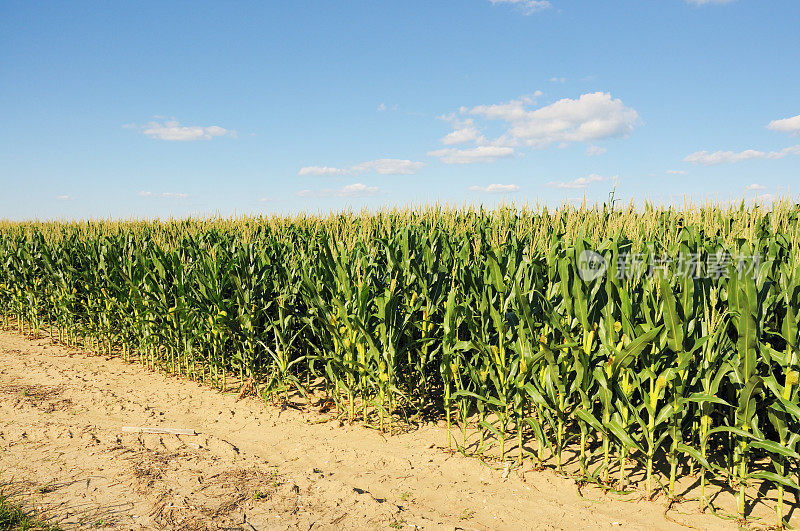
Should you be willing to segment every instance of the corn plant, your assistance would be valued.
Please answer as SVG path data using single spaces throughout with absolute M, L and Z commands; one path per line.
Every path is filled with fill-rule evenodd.
M 543 208 L 429 208 L 310 216 L 115 222 L 0 222 L 0 315 L 3 327 L 50 338 L 93 353 L 120 353 L 127 360 L 196 379 L 223 390 L 251 388 L 267 401 L 332 400 L 339 416 L 389 432 L 399 422 L 444 418 L 449 446 L 478 455 L 521 465 L 531 455 L 536 465 L 619 490 L 640 486 L 649 497 L 660 488 L 673 499 L 681 476 L 698 472 L 701 508 L 711 507 L 710 483 L 723 481 L 737 496 L 737 514 L 748 516 L 747 493 L 754 488 L 775 489 L 777 525 L 787 525 L 786 492 L 799 494 L 800 363 L 800 208 L 786 199 L 769 210 L 746 204 L 676 208 L 645 205 Z M 579 456 L 573 468 L 564 457 L 573 450 Z M 655 466 L 664 459 L 669 467 L 664 475 Z M 636 472 L 644 475 L 639 486 L 630 481 Z M 586 271 L 587 263 L 604 266 Z

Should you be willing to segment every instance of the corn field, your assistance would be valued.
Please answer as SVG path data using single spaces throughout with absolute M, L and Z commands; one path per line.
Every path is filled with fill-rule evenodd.
M 101 353 L 112 354 L 226 389 L 250 380 L 266 401 L 325 394 L 342 417 L 385 430 L 418 419 L 444 419 L 450 444 L 460 451 L 562 469 L 574 454 L 580 479 L 620 490 L 631 488 L 634 473 L 648 496 L 657 490 L 676 497 L 676 481 L 690 473 L 699 476 L 700 504 L 708 507 L 711 485 L 737 493 L 739 518 L 748 516 L 747 495 L 763 484 L 776 491 L 776 523 L 785 525 L 784 498 L 800 496 L 800 394 L 798 383 L 800 368 L 800 207 L 785 199 L 768 211 L 758 205 L 621 208 L 612 203 L 595 207 L 464 209 L 437 207 L 340 215 L 140 222 L 0 222 L 0 311 L 4 325 Z

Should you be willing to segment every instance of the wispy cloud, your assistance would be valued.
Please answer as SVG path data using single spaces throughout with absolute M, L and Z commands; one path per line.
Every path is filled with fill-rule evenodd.
M 485 143 L 486 139 L 478 130 L 473 119 L 461 119 L 456 115 L 452 113 L 445 116 L 441 116 L 440 119 L 450 122 L 454 130 L 439 140 L 443 145 L 454 145 L 474 142 L 477 143 Z
M 566 79 L 565 77 L 552 77 L 548 80 L 551 82 L 559 83 L 563 83 L 567 80 Z
M 449 148 L 431 151 L 426 154 L 429 156 L 440 158 L 441 161 L 448 164 L 468 164 L 480 162 L 492 162 L 500 158 L 507 158 L 514 155 L 514 150 L 512 147 L 496 146 L 478 146 L 471 148 L 463 149 L 453 148 Z
M 485 187 L 477 186 L 470 186 L 469 189 L 471 191 L 483 193 L 513 193 L 519 191 L 520 187 L 514 184 L 491 184 Z
M 298 175 L 302 176 L 309 175 L 344 175 L 348 173 L 347 169 L 333 167 L 323 166 L 306 166 L 308 167 L 303 167 L 299 170 Z
M 535 104 L 538 98 L 544 94 L 540 91 L 537 91 L 532 94 L 522 96 L 517 99 L 502 103 L 476 106 L 472 108 L 462 107 L 459 109 L 459 113 L 477 115 L 489 120 L 500 120 L 512 123 L 524 120 L 529 112 L 526 107 Z
M 593 173 L 586 177 L 582 177 L 569 181 L 552 181 L 547 183 L 548 186 L 561 189 L 583 189 L 594 183 L 598 182 L 607 181 L 608 179 Z M 609 180 L 614 181 L 618 180 L 616 175 Z
M 65 195 L 67 194 L 63 195 L 60 195 L 56 197 L 57 200 L 62 201 L 67 201 L 75 199 L 70 195 Z
M 667 170 L 666 172 L 667 174 L 676 175 L 686 175 L 687 173 L 687 171 L 683 170 Z
M 408 175 L 416 173 L 425 166 L 425 162 L 414 161 L 403 159 L 377 159 L 379 160 L 368 161 L 343 168 L 324 166 L 309 166 L 303 167 L 298 171 L 298 175 L 302 176 L 313 175 L 353 175 L 370 172 L 375 172 L 382 175 Z
M 512 4 L 520 7 L 526 15 L 530 15 L 553 7 L 550 1 L 544 0 L 490 0 L 492 4 Z
M 707 166 L 728 163 L 733 163 L 755 159 L 780 159 L 790 155 L 800 155 L 800 145 L 795 145 L 783 149 L 779 151 L 773 151 L 767 152 L 750 149 L 739 152 L 727 151 L 717 151 L 713 152 L 701 151 L 687 155 L 683 160 L 693 164 Z
M 414 161 L 403 159 L 378 159 L 361 163 L 351 167 L 352 173 L 361 173 L 373 171 L 383 175 L 404 175 L 413 174 L 420 170 L 425 166 L 425 162 Z
M 188 194 L 184 193 L 164 192 L 160 192 L 142 191 L 138 194 L 142 197 L 155 198 L 165 198 L 180 199 L 187 198 Z
M 215 125 L 209 126 L 186 126 L 174 119 L 161 122 L 156 121 L 152 121 L 144 125 L 129 124 L 124 126 L 126 128 L 139 130 L 146 136 L 160 140 L 171 141 L 185 141 L 208 140 L 217 137 L 229 136 L 230 137 L 237 137 L 237 132 Z
M 301 197 L 316 197 L 320 198 L 329 197 L 339 197 L 350 198 L 367 197 L 377 195 L 381 193 L 380 188 L 373 186 L 369 186 L 362 183 L 354 183 L 338 189 L 324 189 L 318 190 L 306 189 L 297 193 Z
M 586 150 L 586 155 L 589 156 L 596 156 L 604 154 L 607 152 L 607 149 L 605 148 L 593 145 L 589 145 Z
M 795 136 L 800 135 L 800 115 L 796 116 L 772 121 L 767 125 L 768 129 L 775 131 L 789 133 Z

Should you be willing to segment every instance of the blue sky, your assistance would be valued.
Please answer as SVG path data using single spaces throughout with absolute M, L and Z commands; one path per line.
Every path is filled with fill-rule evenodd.
M 0 6 L 0 219 L 131 217 L 310 212 L 440 202 L 453 204 L 511 202 L 556 204 L 580 199 L 603 200 L 615 186 L 618 198 L 661 202 L 772 196 L 798 192 L 800 166 L 800 1 L 719 0 L 541 1 L 528 0 L 216 2 L 35 2 L 6 0 Z

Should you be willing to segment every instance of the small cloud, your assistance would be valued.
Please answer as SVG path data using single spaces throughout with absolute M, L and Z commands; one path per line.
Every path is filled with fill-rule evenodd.
M 237 138 L 237 132 L 214 125 L 210 126 L 186 126 L 182 125 L 176 120 L 169 120 L 162 122 L 153 121 L 141 126 L 133 124 L 126 124 L 122 127 L 129 129 L 138 129 L 146 136 L 156 139 L 168 141 L 185 141 L 208 140 L 217 137 L 227 136 Z
M 692 164 L 708 166 L 726 163 L 734 163 L 754 159 L 780 159 L 790 155 L 800 155 L 800 145 L 795 145 L 783 149 L 779 151 L 766 152 L 750 149 L 739 152 L 727 151 L 718 151 L 714 152 L 702 151 L 697 152 L 687 155 L 683 160 Z
M 379 159 L 360 163 L 346 168 L 342 168 L 323 166 L 312 166 L 302 167 L 297 174 L 301 176 L 312 175 L 354 175 L 369 172 L 375 172 L 382 175 L 408 175 L 416 173 L 425 166 L 425 162 L 414 161 L 403 159 Z
M 593 145 L 589 145 L 586 150 L 586 155 L 589 156 L 596 156 L 604 154 L 607 152 L 607 149 L 605 148 Z
M 354 183 L 338 189 L 330 189 L 314 190 L 308 189 L 298 192 L 298 196 L 303 197 L 316 197 L 320 198 L 329 197 L 339 197 L 352 198 L 373 196 L 381 193 L 380 188 L 373 186 L 369 186 L 362 183 Z
M 379 160 L 368 161 L 355 165 L 350 168 L 351 173 L 360 173 L 374 171 L 383 175 L 408 175 L 413 174 L 422 169 L 426 163 L 402 159 L 377 159 Z
M 75 199 L 72 196 L 68 195 L 60 195 L 56 197 L 57 200 L 62 201 L 67 201 Z
M 590 185 L 597 182 L 606 181 L 607 179 L 597 174 L 591 174 L 588 176 L 575 179 L 571 181 L 552 181 L 547 183 L 548 186 L 561 189 L 581 189 L 586 188 Z M 610 179 L 615 182 L 617 181 L 617 176 L 615 176 Z
M 188 197 L 188 194 L 184 193 L 162 192 L 141 191 L 139 194 L 141 197 L 156 198 L 162 198 L 183 199 Z
M 462 149 L 450 148 L 432 151 L 427 153 L 427 155 L 439 158 L 443 162 L 447 164 L 469 164 L 481 162 L 492 162 L 500 158 L 507 158 L 514 155 L 514 149 L 510 147 L 498 146 L 479 146 L 472 148 Z
M 766 126 L 770 130 L 792 134 L 794 136 L 800 136 L 800 115 L 796 116 L 772 121 Z
M 544 0 L 489 0 L 493 4 L 509 4 L 516 5 L 522 8 L 524 14 L 529 15 L 551 8 L 552 6 L 551 2 Z
M 306 166 L 308 167 L 303 167 L 299 170 L 298 175 L 302 176 L 311 175 L 343 175 L 348 173 L 347 170 L 341 168 L 322 166 Z
M 478 131 L 473 119 L 459 119 L 454 114 L 438 117 L 453 124 L 453 131 L 445 136 L 440 140 L 443 145 L 454 145 L 473 142 L 478 143 L 484 143 L 487 139 Z
M 765 187 L 764 186 L 760 184 L 754 183 L 755 184 L 748 185 L 745 187 L 745 191 L 759 191 L 764 189 Z
M 485 187 L 477 186 L 473 186 L 469 187 L 470 191 L 485 193 L 513 193 L 519 191 L 520 187 L 514 184 L 491 184 Z
M 378 113 L 379 112 L 382 112 L 386 110 L 387 108 L 385 104 L 384 103 L 380 103 L 377 108 Z
M 563 83 L 566 81 L 565 77 L 552 77 L 548 80 L 551 82 L 559 83 Z
M 687 173 L 687 171 L 683 170 L 667 170 L 666 174 L 677 175 L 686 175 Z
M 374 186 L 368 186 L 362 183 L 354 183 L 343 187 L 338 191 L 338 195 L 344 197 L 361 197 L 375 195 L 380 192 L 379 188 Z

